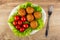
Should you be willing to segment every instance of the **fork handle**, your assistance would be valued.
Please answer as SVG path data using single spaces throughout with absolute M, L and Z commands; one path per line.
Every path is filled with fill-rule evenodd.
M 45 35 L 47 38 L 48 34 L 49 26 L 49 22 L 50 16 L 48 16 L 48 19 L 46 29 Z

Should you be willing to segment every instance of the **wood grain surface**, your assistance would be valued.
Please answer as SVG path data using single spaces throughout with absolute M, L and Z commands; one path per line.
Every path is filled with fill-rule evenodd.
M 0 40 L 60 40 L 60 0 L 0 0 Z M 16 37 L 12 32 L 9 27 L 7 23 L 8 17 L 12 9 L 17 6 L 17 5 L 28 1 L 30 1 L 30 2 L 40 5 L 45 11 L 47 15 L 48 7 L 51 5 L 55 6 L 54 7 L 53 14 L 51 15 L 50 22 L 49 27 L 50 25 L 49 29 L 49 33 L 47 39 L 45 36 L 46 24 L 44 28 L 35 34 L 27 37 L 21 38 Z

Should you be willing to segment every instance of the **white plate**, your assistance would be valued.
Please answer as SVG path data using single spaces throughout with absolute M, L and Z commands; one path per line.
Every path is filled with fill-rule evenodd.
M 45 24 L 46 18 L 46 14 L 43 8 L 42 9 L 42 17 Z M 10 16 L 14 14 L 14 13 L 17 9 L 19 5 L 13 9 L 12 10 L 9 16 L 10 19 Z M 33 30 L 30 34 L 30 35 L 34 34 L 40 30 Z M 38 5 L 33 4 L 36 6 Z M 11 29 L 12 29 L 12 28 L 11 27 Z

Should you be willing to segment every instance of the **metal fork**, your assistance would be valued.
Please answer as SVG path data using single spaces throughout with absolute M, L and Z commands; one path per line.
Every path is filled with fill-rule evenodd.
M 46 29 L 45 36 L 47 37 L 48 36 L 49 24 L 50 17 L 52 13 L 53 9 L 53 5 L 51 5 L 48 9 L 48 19 Z

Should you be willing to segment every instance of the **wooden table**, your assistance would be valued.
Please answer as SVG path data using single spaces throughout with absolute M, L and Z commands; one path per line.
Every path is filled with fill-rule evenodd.
M 7 23 L 8 17 L 12 9 L 18 5 L 19 4 L 23 3 L 27 1 L 30 1 L 28 0 L 17 0 L 19 1 L 15 0 L 0 0 L 0 40 L 60 40 L 60 0 L 32 0 L 34 1 L 30 0 L 31 2 L 39 5 L 43 8 L 44 8 L 45 12 L 46 10 L 46 15 L 48 10 L 49 5 L 54 5 L 53 15 L 52 13 L 50 20 L 49 34 L 47 38 L 46 39 L 45 34 L 46 24 L 44 28 L 35 34 L 27 37 L 21 38 L 16 37 L 12 32 L 9 27 Z

